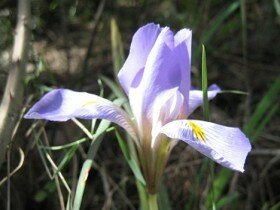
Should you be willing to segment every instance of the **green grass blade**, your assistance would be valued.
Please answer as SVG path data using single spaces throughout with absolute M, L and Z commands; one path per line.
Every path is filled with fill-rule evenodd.
M 245 133 L 251 140 L 255 140 L 268 123 L 272 118 L 274 114 L 279 108 L 279 104 L 278 99 L 280 91 L 280 76 L 278 76 L 276 80 L 272 85 L 258 105 L 245 127 Z M 214 182 L 214 188 L 215 200 L 218 201 L 224 191 L 230 180 L 233 175 L 233 172 L 225 168 L 223 168 L 215 179 Z M 211 202 L 210 192 L 206 199 L 206 206 L 209 207 Z
M 37 202 L 41 202 L 45 200 L 46 198 L 55 193 L 56 189 L 56 187 L 54 181 L 55 180 L 51 180 L 49 181 L 35 194 L 34 199 Z
M 279 0 L 274 0 L 274 5 L 276 12 L 277 15 L 280 16 L 280 4 Z
M 203 110 L 204 118 L 207 122 L 208 121 L 210 120 L 209 109 L 208 90 L 208 84 L 207 67 L 207 63 L 205 46 L 203 44 L 202 47 L 202 61 L 201 68 L 202 66 L 202 71 L 201 76 L 202 74 L 202 83 L 203 101 Z M 211 162 L 208 164 L 209 168 L 210 176 L 211 176 L 211 180 L 214 180 L 214 164 L 212 161 L 208 160 L 206 160 Z M 214 196 L 215 198 L 214 191 L 215 190 L 211 191 L 211 195 L 212 199 L 211 198 L 212 204 L 212 210 L 216 210 L 216 206 Z M 213 189 L 213 184 L 212 187 Z
M 269 90 L 258 105 L 255 111 L 245 127 L 245 132 L 248 136 L 249 138 L 253 136 L 253 135 L 256 131 L 256 129 L 264 117 L 266 113 L 270 110 L 272 105 L 276 103 L 279 98 L 280 88 L 280 75 L 279 75 L 276 80 L 273 84 Z
M 213 22 L 206 31 L 207 31 L 202 38 L 202 43 L 208 43 L 209 40 L 213 37 L 215 33 L 225 20 L 232 14 L 240 7 L 240 3 L 237 1 L 236 1 L 232 3 L 220 13 L 217 16 Z
M 277 103 L 272 106 L 272 107 L 264 117 L 256 128 L 254 133 L 250 138 L 251 141 L 255 141 L 258 136 L 264 128 L 265 126 L 270 120 L 279 109 L 279 103 Z
M 123 152 L 124 156 L 130 167 L 134 175 L 141 184 L 145 186 L 146 184 L 145 180 L 140 169 L 138 162 L 130 154 L 129 148 L 128 148 L 126 143 L 117 131 L 116 129 L 115 133 L 120 147 L 122 152 Z
M 271 210 L 279 210 L 280 208 L 280 201 L 278 202 L 269 209 Z
M 162 184 L 161 184 L 158 196 L 158 201 L 159 209 L 162 210 L 172 210 L 172 209 L 169 197 L 167 188 Z
M 111 90 L 118 98 L 126 98 L 126 96 L 122 90 L 118 85 L 117 83 L 116 83 L 112 80 L 104 76 L 101 75 L 99 76 L 100 78 Z
M 79 210 L 81 205 L 82 200 L 89 172 L 91 168 L 97 151 L 101 142 L 106 131 L 110 125 L 110 121 L 102 120 L 94 135 L 93 135 L 95 140 L 92 143 L 90 147 L 87 155 L 87 159 L 84 162 L 80 173 L 74 198 L 73 210 Z
M 86 183 L 90 169 L 91 169 L 93 162 L 93 160 L 91 159 L 87 159 L 83 164 L 78 181 L 77 188 L 75 192 L 74 203 L 73 210 L 79 210 L 81 205 L 82 200 Z
M 235 201 L 239 198 L 239 193 L 237 192 L 233 192 L 233 193 L 220 199 L 217 203 L 217 209 L 220 209 L 225 206 Z
M 84 142 L 90 140 L 87 138 L 83 138 L 81 139 L 80 139 L 76 141 L 66 144 L 57 146 L 39 146 L 40 149 L 53 150 L 53 151 L 67 149 L 68 147 L 72 147 L 76 145 L 79 145 Z
M 122 90 L 119 86 L 117 86 L 119 85 L 110 79 L 104 76 L 100 76 L 101 80 L 109 87 L 116 96 L 116 97 L 125 99 L 127 98 L 125 94 Z M 131 117 L 132 115 L 132 113 L 128 102 L 126 99 L 126 103 L 123 104 L 124 108 Z
M 217 203 L 222 194 L 226 185 L 227 185 L 229 180 L 233 174 L 233 172 L 228 169 L 224 168 L 218 173 L 218 174 L 214 180 L 213 181 L 212 188 L 208 194 L 205 201 L 206 205 L 205 205 L 208 209 L 212 204 L 213 200 L 212 193 L 215 195 L 214 199 Z
M 230 4 L 227 8 L 223 9 L 216 17 L 205 31 L 205 32 L 201 38 L 201 43 L 207 44 L 210 40 L 215 34 L 226 19 L 236 11 L 240 6 L 240 5 L 239 1 L 234 1 L 234 2 Z M 198 50 L 194 52 L 194 54 L 193 58 L 195 59 L 199 56 L 200 52 L 200 50 Z
M 200 192 L 198 191 L 200 190 L 199 187 L 200 183 L 202 183 L 205 178 L 205 174 L 206 174 L 209 167 L 208 168 L 209 161 L 206 157 L 199 169 L 198 173 L 197 173 L 193 183 L 192 182 L 191 188 L 190 195 L 189 193 L 188 199 L 184 207 L 185 210 L 194 209 L 195 209 L 195 207 L 194 205 L 199 197 Z
M 114 71 L 115 78 L 117 78 L 117 75 L 123 64 L 125 59 L 124 54 L 124 50 L 122 42 L 121 35 L 116 21 L 113 17 L 111 20 L 111 40 L 112 56 Z
M 72 146 L 66 153 L 63 157 L 58 166 L 58 168 L 56 172 L 57 173 L 63 169 L 66 164 L 67 166 L 67 164 L 71 159 L 75 153 L 76 151 L 79 147 L 79 145 L 77 144 L 73 146 Z
M 235 90 L 223 90 L 219 92 L 219 94 L 230 93 L 231 94 L 244 95 L 248 95 L 248 93 L 243 91 Z
M 207 73 L 207 69 L 206 52 L 205 47 L 206 46 L 202 45 L 202 61 L 201 65 L 202 71 L 202 83 L 203 101 L 203 109 L 204 119 L 207 121 L 209 121 L 209 109 L 208 92 L 208 84 Z

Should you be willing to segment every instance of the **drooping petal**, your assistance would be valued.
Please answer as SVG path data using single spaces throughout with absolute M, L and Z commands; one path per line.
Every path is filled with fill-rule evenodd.
M 152 23 L 151 23 L 142 27 L 134 34 L 130 48 L 129 56 L 128 57 L 118 75 L 118 76 L 120 83 L 127 94 L 129 93 L 129 90 L 133 81 L 137 80 L 137 77 L 139 77 L 145 66 L 147 59 L 148 56 L 161 30 L 160 26 Z
M 228 168 L 239 171 L 243 172 L 245 160 L 248 153 L 251 149 L 250 143 L 247 137 L 241 132 L 239 128 L 228 127 L 208 122 L 196 120 L 177 120 L 169 123 L 162 127 L 161 132 L 171 138 L 181 140 L 185 142 L 203 154 L 207 156 L 216 162 Z
M 113 122 L 119 125 L 128 131 L 131 136 L 136 139 L 135 129 L 131 121 L 126 113 L 120 108 L 109 101 L 96 95 L 91 94 L 84 92 L 78 92 L 66 89 L 58 89 L 49 92 L 40 99 L 27 113 L 23 118 L 30 119 L 44 119 L 54 121 L 66 121 L 72 118 L 91 119 L 97 118 L 100 119 L 105 119 Z
M 200 90 L 190 90 L 189 95 L 189 105 L 187 115 L 190 115 L 195 109 L 203 104 L 203 92 Z M 215 84 L 212 84 L 208 89 L 208 100 L 211 100 L 216 97 L 217 94 L 221 91 L 220 87 Z
M 138 122 L 142 125 L 142 121 L 152 121 L 152 116 L 150 115 L 155 99 L 163 92 L 170 89 L 177 88 L 185 98 L 188 98 L 189 86 L 190 82 L 189 81 L 190 63 L 189 59 L 187 41 L 186 42 L 180 37 L 183 41 L 179 40 L 175 41 L 176 38 L 171 30 L 167 27 L 162 29 L 148 57 L 146 65 L 140 78 L 132 84 L 129 96 L 130 103 L 134 114 Z M 186 36 L 190 36 L 189 33 L 185 33 Z

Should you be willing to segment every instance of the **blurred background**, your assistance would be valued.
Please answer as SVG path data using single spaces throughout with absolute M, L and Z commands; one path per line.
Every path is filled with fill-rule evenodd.
M 160 209 L 211 209 L 211 201 L 215 201 L 217 209 L 280 209 L 280 120 L 279 116 L 280 68 L 280 0 L 241 0 L 233 1 L 211 0 L 100 0 L 30 0 L 31 12 L 28 58 L 24 80 L 24 97 L 19 116 L 46 92 L 54 88 L 66 88 L 98 94 L 110 99 L 114 98 L 109 83 L 99 78 L 105 77 L 113 81 L 117 72 L 127 56 L 133 34 L 142 25 L 153 22 L 169 27 L 175 32 L 185 27 L 193 30 L 192 59 L 192 85 L 201 88 L 201 44 L 205 45 L 207 53 L 208 84 L 215 83 L 228 92 L 220 94 L 210 104 L 211 120 L 218 123 L 242 128 L 252 141 L 253 151 L 249 154 L 243 174 L 231 172 L 215 164 L 214 177 L 209 175 L 208 161 L 194 150 L 184 144 L 179 143 L 172 152 L 163 179 L 163 185 L 160 195 Z M 18 120 L 19 125 L 5 161 L 0 169 L 0 179 L 7 177 L 8 171 L 18 167 L 21 159 L 17 147 L 22 148 L 25 158 L 19 170 L 0 185 L 0 209 L 62 209 L 68 195 L 74 192 L 78 177 L 90 145 L 90 140 L 77 146 L 59 150 L 44 150 L 45 146 L 63 145 L 85 137 L 84 133 L 72 122 L 59 123 L 42 121 L 22 120 L 20 116 Z M 133 175 L 124 158 L 113 132 L 107 132 L 96 152 L 93 166 L 87 181 L 81 209 L 138 209 L 139 201 Z M 11 68 L 11 55 L 17 19 L 17 0 L 0 0 L 0 98 L 3 94 L 7 78 Z M 59 173 L 49 176 L 51 166 L 48 155 L 57 166 L 61 166 Z M 202 111 L 198 109 L 192 117 L 202 119 Z M 90 127 L 89 122 L 82 121 L 86 127 Z M 68 184 L 68 190 L 63 180 Z

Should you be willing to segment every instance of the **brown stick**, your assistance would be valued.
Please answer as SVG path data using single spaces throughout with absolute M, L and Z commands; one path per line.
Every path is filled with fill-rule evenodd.
M 30 17 L 30 0 L 18 0 L 18 15 L 17 24 L 15 32 L 15 37 L 12 57 L 11 66 L 6 85 L 4 93 L 0 107 L 0 168 L 5 159 L 5 154 L 8 147 L 10 143 L 14 127 L 18 119 L 19 114 L 22 106 L 24 89 L 23 83 L 23 79 L 25 70 L 28 53 L 28 44 Z

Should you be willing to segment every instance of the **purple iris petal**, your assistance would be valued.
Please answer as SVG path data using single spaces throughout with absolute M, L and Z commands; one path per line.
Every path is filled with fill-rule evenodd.
M 181 113 L 181 109 L 184 101 L 184 97 L 178 90 L 178 88 L 173 88 L 175 89 L 170 89 L 161 93 L 155 100 L 155 101 L 153 105 L 151 116 L 152 114 L 153 123 L 152 121 L 153 126 L 152 133 L 152 147 L 156 144 L 155 140 L 161 140 L 157 138 L 157 137 L 160 132 L 160 128 L 165 124 L 173 120 L 178 118 L 178 117 Z
M 184 97 L 185 111 L 186 113 L 188 102 L 187 104 L 190 82 L 190 48 L 191 32 L 186 29 L 179 32 L 174 36 L 173 32 L 168 27 L 162 29 L 155 42 L 147 58 L 144 68 L 136 74 L 131 84 L 129 92 L 129 100 L 134 114 L 140 126 L 145 122 L 153 123 L 152 122 L 151 110 L 156 97 L 157 97 L 163 92 L 177 87 L 178 89 Z
M 127 59 L 119 73 L 118 76 L 120 83 L 127 94 L 128 94 L 133 81 L 137 80 L 137 78 L 141 72 L 144 68 L 149 54 L 161 30 L 160 26 L 152 23 L 151 23 L 142 27 L 134 34 L 131 45 L 129 55 Z
M 91 119 L 97 118 L 109 120 L 121 126 L 129 132 L 134 139 L 136 139 L 136 136 L 133 125 L 127 114 L 121 109 L 115 105 L 111 102 L 98 96 L 84 92 L 77 92 L 65 89 L 58 89 L 49 92 L 40 99 L 27 113 L 24 117 L 27 119 L 44 119 L 54 121 L 64 121 L 68 120 L 72 118 Z
M 187 113 L 187 115 L 190 115 L 195 109 L 203 104 L 203 92 L 201 90 L 197 90 L 193 88 L 192 89 L 189 93 L 189 105 Z M 215 84 L 212 84 L 208 89 L 208 100 L 210 100 L 214 98 L 221 90 L 220 87 Z
M 162 127 L 161 132 L 171 138 L 181 140 L 185 142 L 203 154 L 207 156 L 216 162 L 228 168 L 239 171 L 243 172 L 245 160 L 248 153 L 251 149 L 250 143 L 247 137 L 241 132 L 239 128 L 235 128 L 229 127 L 224 126 L 213 123 L 196 120 L 178 120 L 169 123 Z

